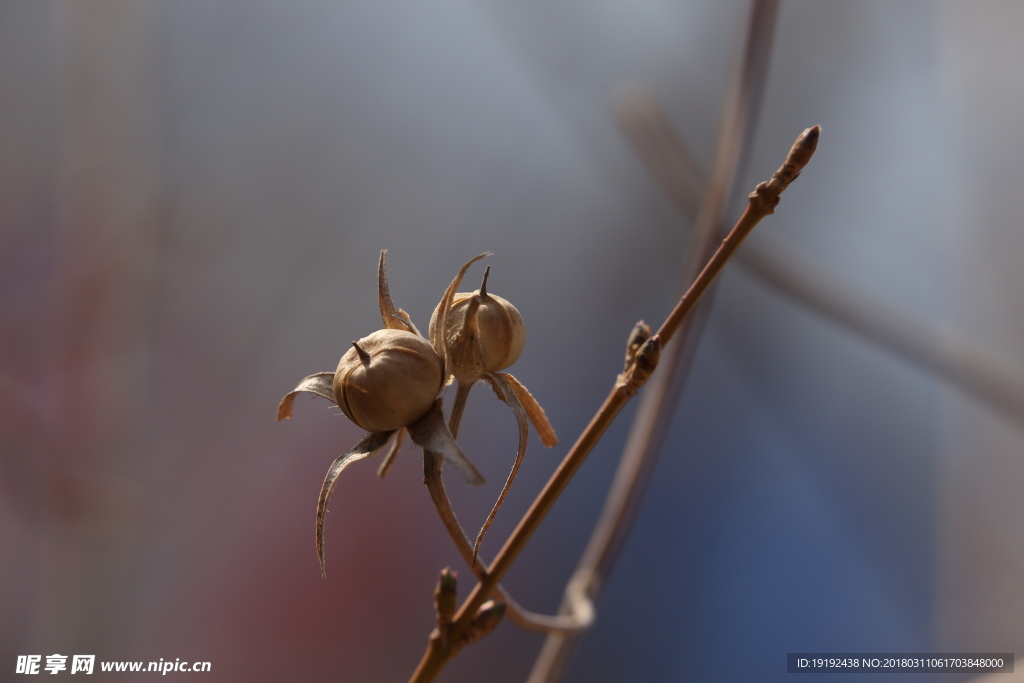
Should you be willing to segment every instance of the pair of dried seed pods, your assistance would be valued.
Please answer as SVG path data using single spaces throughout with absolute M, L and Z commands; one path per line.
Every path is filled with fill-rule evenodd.
M 505 299 L 486 292 L 488 267 L 480 289 L 472 293 L 455 293 L 471 264 L 490 254 L 481 254 L 465 264 L 445 292 L 429 323 L 429 340 L 421 335 L 406 312 L 394 306 L 386 278 L 386 249 L 378 263 L 378 300 L 384 328 L 357 341 L 342 357 L 335 372 L 322 372 L 307 377 L 280 401 L 277 420 L 290 418 L 295 397 L 304 391 L 333 401 L 349 419 L 368 432 L 351 450 L 336 459 L 329 469 L 318 500 L 316 549 L 324 573 L 323 526 L 326 507 L 339 475 L 351 463 L 370 457 L 392 443 L 378 474 L 383 478 L 407 431 L 414 442 L 451 463 L 467 482 L 479 486 L 485 480 L 454 440 L 470 386 L 484 379 L 516 415 L 520 431 L 519 448 L 513 470 L 477 538 L 475 551 L 511 485 L 526 450 L 528 418 L 547 447 L 558 441 L 543 411 L 527 389 L 510 374 L 499 372 L 516 361 L 525 344 L 525 325 L 517 309 Z M 439 395 L 453 379 L 458 386 L 450 427 L 445 425 Z

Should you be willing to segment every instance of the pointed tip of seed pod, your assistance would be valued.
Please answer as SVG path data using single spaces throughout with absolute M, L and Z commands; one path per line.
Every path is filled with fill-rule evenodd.
M 352 341 L 351 344 L 356 350 L 359 356 L 361 362 L 365 367 L 369 366 L 371 360 L 371 356 L 364 350 L 360 347 L 356 341 Z
M 479 296 L 483 298 L 487 298 L 487 294 L 486 287 L 490 269 L 489 264 L 485 269 L 481 285 L 479 291 Z

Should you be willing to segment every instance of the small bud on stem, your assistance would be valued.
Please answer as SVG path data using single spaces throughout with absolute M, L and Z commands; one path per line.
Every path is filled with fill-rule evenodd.
M 637 352 L 641 346 L 650 336 L 651 331 L 649 326 L 641 319 L 633 328 L 627 340 L 627 346 L 625 358 L 624 371 L 629 369 L 636 357 Z
M 452 571 L 450 567 L 446 567 L 440 573 L 439 579 L 434 594 L 434 599 L 437 623 L 442 630 L 451 623 L 457 608 L 457 573 Z

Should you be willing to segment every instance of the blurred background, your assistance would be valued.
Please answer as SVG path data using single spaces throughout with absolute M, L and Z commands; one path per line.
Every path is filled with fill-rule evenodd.
M 235 0 L 7 0 L 0 7 L 0 680 L 9 680 L 18 654 L 95 654 L 98 659 L 211 661 L 209 680 L 404 681 L 416 667 L 433 624 L 432 589 L 442 566 L 459 569 L 465 596 L 472 583 L 423 490 L 420 454 L 407 446 L 384 481 L 371 460 L 343 473 L 326 522 L 327 579 L 321 579 L 314 549 L 314 511 L 325 470 L 361 433 L 327 402 L 299 399 L 293 420 L 275 425 L 276 404 L 304 375 L 333 369 L 350 341 L 379 328 L 375 280 L 378 251 L 387 247 L 392 294 L 421 328 L 461 263 L 492 250 L 490 289 L 515 303 L 528 323 L 527 347 L 512 371 L 538 398 L 564 442 L 549 451 L 533 436 L 521 474 L 481 550 L 490 559 L 611 387 L 632 324 L 666 316 L 692 227 L 654 183 L 612 113 L 624 88 L 648 87 L 705 174 L 711 163 L 724 95 L 742 46 L 748 2 L 438 0 L 432 3 Z M 1019 652 L 1024 643 L 1023 404 L 1012 398 L 1024 365 L 1024 240 L 1017 197 L 1024 150 L 1024 5 L 1012 1 L 824 3 L 786 0 L 779 15 L 763 105 L 738 198 L 770 176 L 801 129 L 821 123 L 824 133 L 815 160 L 750 239 L 751 246 L 784 243 L 851 291 L 975 350 L 1013 394 L 1001 403 L 967 390 L 955 372 L 933 373 L 811 309 L 735 262 L 724 274 L 666 447 L 631 536 L 566 681 L 784 680 L 786 652 Z M 525 607 L 553 613 L 600 510 L 635 407 L 629 407 L 593 454 L 503 583 Z M 472 394 L 460 442 L 489 480 L 477 490 L 448 475 L 448 487 L 463 524 L 474 531 L 485 517 L 515 456 L 516 421 L 488 389 Z M 506 623 L 448 665 L 441 681 L 524 681 L 543 640 Z

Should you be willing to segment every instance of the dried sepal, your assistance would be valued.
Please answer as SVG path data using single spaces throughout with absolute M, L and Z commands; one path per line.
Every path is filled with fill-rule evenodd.
M 279 405 L 277 415 L 277 421 L 291 418 L 294 401 L 299 393 L 308 392 L 337 404 L 332 386 L 334 372 L 322 372 L 304 378 L 296 388 L 284 396 Z
M 410 331 L 418 336 L 423 337 L 422 333 L 416 327 L 413 323 L 408 313 L 402 309 L 398 308 L 396 312 L 396 317 L 404 323 Z
M 505 376 L 500 373 L 493 373 L 485 376 L 498 398 L 508 405 L 516 417 L 519 431 L 519 440 L 516 458 L 510 473 L 496 501 L 484 522 L 475 540 L 473 552 L 472 564 L 475 565 L 480 545 L 485 534 L 501 506 L 518 472 L 524 457 L 528 440 L 528 429 L 527 416 L 523 407 Z
M 385 477 L 401 447 L 402 443 L 407 432 L 404 428 L 398 431 L 382 461 L 377 473 L 382 480 Z
M 543 409 L 526 387 L 519 382 L 515 377 L 507 373 L 492 373 L 496 376 L 500 376 L 506 380 L 521 403 L 526 413 L 537 432 L 543 444 L 548 447 L 552 447 L 558 443 L 558 438 Z
M 444 361 L 445 369 L 449 367 L 450 360 L 447 347 L 446 336 L 448 314 L 454 297 L 461 281 L 469 267 L 476 261 L 488 256 L 491 252 L 485 252 L 465 263 L 444 293 L 435 313 L 440 324 L 430 327 L 430 341 L 435 350 Z
M 445 423 L 441 407 L 441 402 L 439 398 L 434 403 L 433 407 L 420 419 L 407 426 L 411 439 L 426 450 L 431 451 L 450 463 L 468 483 L 475 485 L 481 485 L 485 483 L 485 479 L 460 448 Z
M 401 330 L 422 336 L 411 320 L 408 314 L 394 305 L 389 289 L 386 272 L 386 260 L 387 250 L 382 250 L 379 258 L 378 271 L 378 299 L 382 320 L 385 328 Z
M 322 575 L 325 579 L 325 563 L 323 551 L 323 532 L 324 518 L 327 511 L 327 505 L 338 478 L 342 471 L 354 462 L 368 458 L 385 446 L 394 432 L 384 432 L 378 433 L 370 432 L 365 435 L 351 450 L 336 459 L 330 467 L 324 481 L 317 505 L 316 536 L 316 549 L 321 568 Z
M 481 305 L 478 297 L 472 297 L 465 308 L 464 315 L 454 336 L 449 336 L 447 343 L 450 361 L 448 372 L 461 384 L 470 386 L 482 377 L 485 371 L 484 356 L 480 338 L 480 329 L 476 313 Z

